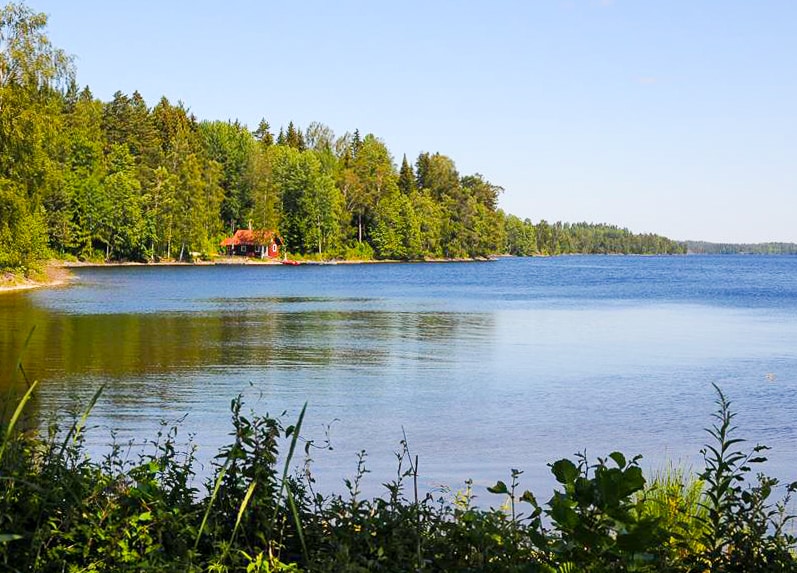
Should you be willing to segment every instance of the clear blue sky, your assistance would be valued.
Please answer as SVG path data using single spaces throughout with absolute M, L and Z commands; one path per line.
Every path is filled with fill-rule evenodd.
M 29 7 L 50 14 L 49 34 L 54 44 L 74 55 L 79 81 L 107 102 L 115 91 L 140 92 L 151 107 L 165 94 L 172 102 L 183 101 L 199 119 L 237 119 L 254 129 L 262 116 L 277 130 L 291 120 L 303 128 L 313 121 L 324 122 L 339 135 L 356 129 L 382 138 L 399 163 L 403 153 L 413 162 L 420 151 L 440 152 L 453 158 L 461 174 L 479 173 L 505 189 L 500 205 L 507 211 L 534 220 L 611 222 L 638 232 L 657 232 L 674 238 L 740 242 L 797 241 L 797 1 L 739 0 L 403 1 L 188 1 L 28 0 Z

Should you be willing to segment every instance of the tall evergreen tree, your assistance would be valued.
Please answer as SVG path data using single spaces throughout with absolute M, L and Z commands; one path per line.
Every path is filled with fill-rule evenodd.
M 148 188 L 152 181 L 154 171 L 161 162 L 161 153 L 158 134 L 152 115 L 139 91 L 135 91 L 130 99 L 131 109 L 131 116 L 133 131 L 129 139 L 129 145 L 136 162 L 137 175 L 144 189 Z
M 131 135 L 133 131 L 133 115 L 131 101 L 127 95 L 120 91 L 116 91 L 113 95 L 113 99 L 104 105 L 102 127 L 106 142 L 109 148 L 114 145 L 131 145 Z
M 263 118 L 261 118 L 257 129 L 252 133 L 256 139 L 264 148 L 268 148 L 275 143 L 273 134 L 271 132 L 269 123 Z
M 358 154 L 362 146 L 362 140 L 360 134 L 359 129 L 355 129 L 354 133 L 352 134 L 351 143 L 351 151 L 354 158 Z
M 102 103 L 94 98 L 87 86 L 82 91 L 69 96 L 69 104 L 64 107 L 62 123 L 64 129 L 60 136 L 59 170 L 60 174 L 57 185 L 50 189 L 45 199 L 50 245 L 58 253 L 70 253 L 75 255 L 92 256 L 93 241 L 97 236 L 89 213 L 94 209 L 86 203 L 89 188 L 97 188 L 105 175 L 104 154 L 104 141 L 102 131 Z
M 415 169 L 416 177 L 416 189 L 428 189 L 429 185 L 427 181 L 429 179 L 430 163 L 430 154 L 427 152 L 421 152 L 416 161 Z
M 304 139 L 302 135 L 300 130 L 295 127 L 292 121 L 289 123 L 285 137 L 285 144 L 291 147 L 300 151 L 304 151 Z
M 412 168 L 408 162 L 405 154 L 403 157 L 401 166 L 399 172 L 398 186 L 400 191 L 406 195 L 411 194 L 415 189 L 415 176 Z
M 163 160 L 170 154 L 176 141 L 198 131 L 198 125 L 195 119 L 181 103 L 174 107 L 164 95 L 152 111 L 152 119 L 157 135 Z

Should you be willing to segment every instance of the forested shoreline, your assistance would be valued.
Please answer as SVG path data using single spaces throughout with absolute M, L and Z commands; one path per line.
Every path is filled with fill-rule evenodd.
M 709 254 L 713 255 L 722 254 L 743 254 L 766 255 L 793 255 L 797 254 L 797 244 L 793 243 L 776 242 L 754 243 L 714 243 L 702 241 L 686 241 L 687 252 L 691 254 Z
M 423 152 L 410 163 L 405 154 L 399 166 L 383 141 L 373 134 L 361 135 L 357 128 L 338 137 L 324 124 L 315 122 L 303 129 L 291 123 L 275 131 L 264 118 L 253 131 L 238 121 L 199 120 L 183 102 L 174 104 L 165 96 L 151 107 L 137 91 L 130 95 L 118 92 L 106 103 L 76 84 L 72 59 L 46 39 L 47 18 L 18 3 L 2 8 L 0 54 L 0 268 L 26 272 L 48 258 L 97 261 L 185 261 L 217 255 L 221 238 L 243 227 L 277 230 L 290 254 L 320 258 L 417 260 L 429 258 L 470 258 L 501 254 L 525 255 L 575 253 L 684 253 L 684 245 L 656 235 L 639 235 L 611 225 L 532 222 L 502 212 L 498 207 L 500 188 L 479 174 L 461 175 L 452 159 L 440 153 Z

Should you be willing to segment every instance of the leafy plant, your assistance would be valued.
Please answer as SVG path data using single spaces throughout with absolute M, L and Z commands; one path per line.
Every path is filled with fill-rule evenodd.
M 634 497 L 646 484 L 639 464 L 640 455 L 628 461 L 621 452 L 612 452 L 607 459 L 598 458 L 597 464 L 590 465 L 585 454 L 578 454 L 576 463 L 565 458 L 550 465 L 556 479 L 563 487 L 563 491 L 555 491 L 546 512 L 558 529 L 552 545 L 554 554 L 559 562 L 573 563 L 584 571 L 654 571 L 660 560 L 660 547 L 667 536 L 657 517 L 645 514 L 642 508 L 644 502 Z
M 745 440 L 735 437 L 737 427 L 733 424 L 736 413 L 731 410 L 731 403 L 715 384 L 717 411 L 712 415 L 715 421 L 707 431 L 713 442 L 706 445 L 702 452 L 705 462 L 705 471 L 700 475 L 705 484 L 705 492 L 702 504 L 705 510 L 703 542 L 706 548 L 698 560 L 704 571 L 792 571 L 795 564 L 793 552 L 797 540 L 785 530 L 785 525 L 795 517 L 786 514 L 785 509 L 790 495 L 797 487 L 797 482 L 787 485 L 787 498 L 774 505 L 768 501 L 779 481 L 759 473 L 756 477 L 756 484 L 745 487 L 754 465 L 764 463 L 767 459 L 763 453 L 770 448 L 757 444 L 747 453 L 739 447 Z

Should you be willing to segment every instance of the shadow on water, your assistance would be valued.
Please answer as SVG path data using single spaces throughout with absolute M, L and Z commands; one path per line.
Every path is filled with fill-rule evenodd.
M 333 299 L 294 297 L 268 297 L 266 310 L 255 310 L 255 300 L 218 299 L 225 309 L 200 312 L 93 314 L 70 314 L 39 307 L 26 297 L 9 297 L 0 301 L 3 325 L 0 331 L 0 392 L 25 386 L 21 374 L 13 368 L 21 355 L 30 378 L 42 381 L 99 379 L 108 381 L 158 376 L 169 378 L 176 372 L 185 374 L 193 371 L 253 367 L 264 370 L 296 370 L 315 367 L 341 369 L 380 368 L 397 359 L 415 362 L 434 361 L 437 365 L 454 358 L 447 347 L 455 339 L 459 345 L 476 345 L 489 338 L 492 319 L 490 314 L 429 313 L 364 310 L 322 310 L 313 305 Z M 22 349 L 27 335 L 35 325 L 36 330 L 27 348 Z M 301 308 L 311 302 L 309 311 Z

